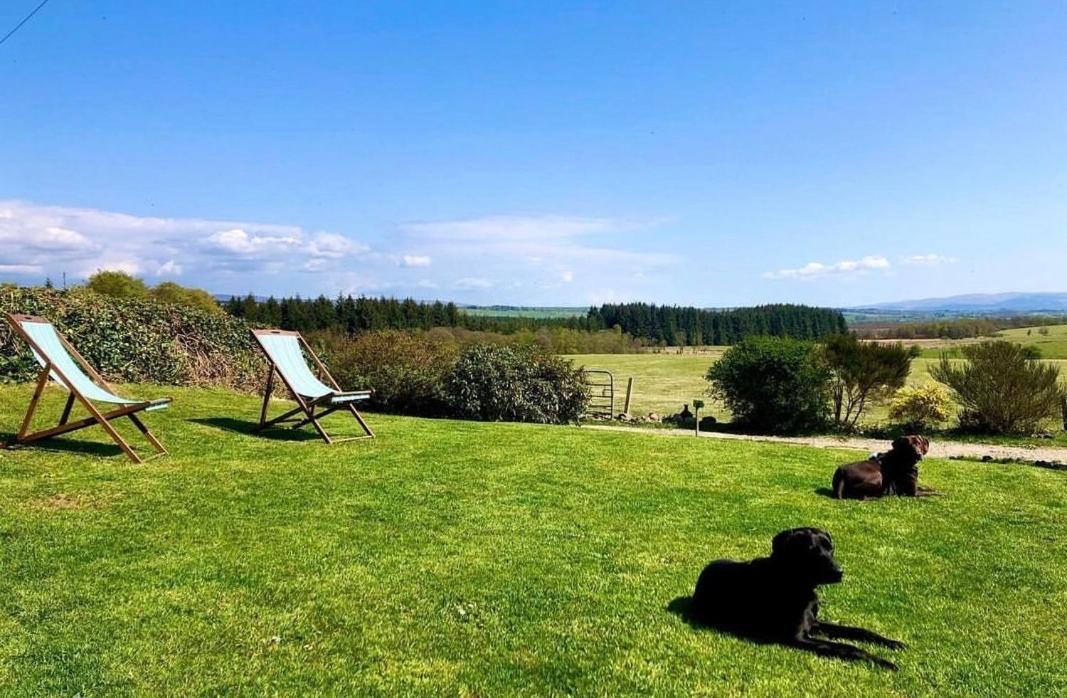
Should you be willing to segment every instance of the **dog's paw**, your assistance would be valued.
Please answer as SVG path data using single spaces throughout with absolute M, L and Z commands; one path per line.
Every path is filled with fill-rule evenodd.
M 872 661 L 878 666 L 885 669 L 893 671 L 897 671 L 899 670 L 898 666 L 894 663 L 890 661 L 883 659 L 879 657 L 874 657 Z

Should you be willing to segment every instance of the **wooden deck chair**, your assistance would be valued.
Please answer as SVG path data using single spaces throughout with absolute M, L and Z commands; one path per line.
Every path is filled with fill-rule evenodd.
M 343 392 L 325 366 L 311 349 L 299 332 L 273 329 L 252 330 L 256 340 L 266 355 L 269 365 L 258 431 L 281 423 L 294 422 L 291 428 L 297 429 L 311 423 L 327 444 L 374 437 L 374 433 L 354 406 L 355 402 L 369 399 L 371 390 Z M 322 417 L 340 410 L 347 410 L 352 414 L 365 433 L 361 436 L 338 439 L 331 438 L 319 422 Z M 280 377 L 297 403 L 297 407 L 268 421 L 267 414 L 275 373 Z M 332 388 L 322 383 L 309 367 L 304 355 L 305 351 Z
M 128 417 L 160 455 L 167 454 L 166 450 L 138 417 L 137 413 L 167 408 L 172 399 L 168 397 L 149 401 L 130 399 L 119 396 L 100 375 L 55 328 L 47 319 L 31 315 L 7 314 L 7 319 L 17 334 L 26 341 L 38 363 L 42 366 L 30 404 L 13 444 L 25 444 L 99 424 L 133 462 L 140 463 L 144 462 L 109 422 L 120 417 Z M 58 426 L 30 433 L 29 427 L 49 378 L 70 392 Z M 75 401 L 79 402 L 91 413 L 89 417 L 73 422 L 68 421 Z M 95 406 L 94 401 L 119 406 L 103 413 Z

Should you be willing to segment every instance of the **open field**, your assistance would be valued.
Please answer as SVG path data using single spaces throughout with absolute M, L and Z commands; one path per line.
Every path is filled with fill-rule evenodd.
M 1001 331 L 1000 336 L 1004 339 L 1038 347 L 1041 351 L 1042 357 L 1048 359 L 1067 359 L 1067 325 L 1054 325 L 1041 328 L 1024 328 Z M 1041 334 L 1047 330 L 1048 334 Z
M 250 434 L 258 400 L 228 392 L 137 387 L 138 395 L 176 394 L 174 408 L 148 417 L 173 455 L 134 467 L 91 430 L 44 447 L 0 452 L 0 692 L 13 695 L 134 693 L 187 695 L 227 693 L 529 694 L 792 695 L 1054 695 L 1067 689 L 1067 637 L 1061 631 L 1067 593 L 1067 490 L 1064 472 L 972 462 L 927 461 L 923 478 L 946 495 L 938 499 L 842 503 L 819 495 L 835 464 L 858 453 L 765 444 L 660 438 L 566 427 L 452 422 L 370 415 L 378 440 L 328 447 L 303 433 Z M 902 668 L 894 674 L 692 628 L 666 607 L 689 592 L 702 565 L 715 556 L 759 556 L 779 529 L 810 523 L 832 531 L 847 581 L 823 591 L 825 617 L 872 628 L 909 643 L 909 649 L 884 653 Z M 31 389 L 0 387 L 0 427 L 13 430 Z M 52 389 L 45 404 L 54 418 L 62 401 Z
M 716 417 L 725 418 L 729 415 L 718 405 L 712 405 L 707 395 L 708 384 L 704 377 L 711 364 L 721 356 L 725 348 L 706 354 L 649 353 L 633 354 L 599 354 L 567 355 L 576 365 L 607 370 L 613 373 L 616 386 L 617 412 L 621 411 L 627 378 L 631 376 L 636 377 L 631 414 L 642 415 L 651 412 L 667 415 L 677 412 L 683 404 L 696 398 L 703 399 Z M 932 380 L 929 374 L 929 368 L 937 362 L 933 359 L 919 358 L 914 360 L 909 382 L 917 384 Z
M 478 306 L 461 308 L 462 312 L 474 316 L 506 317 L 519 318 L 548 319 L 555 319 L 585 316 L 588 311 L 588 307 L 521 307 L 499 306 Z
M 904 344 L 919 346 L 923 358 L 939 358 L 941 354 L 975 342 L 1003 339 L 1015 342 L 1027 346 L 1035 346 L 1040 349 L 1042 358 L 1053 360 L 1067 360 L 1067 325 L 1051 325 L 1051 326 L 1002 330 L 994 337 L 969 338 L 957 340 L 943 339 L 929 339 L 901 340 Z M 886 342 L 899 340 L 878 340 Z
M 569 355 L 576 365 L 607 370 L 613 373 L 616 386 L 616 413 L 621 412 L 627 377 L 635 377 L 634 395 L 631 410 L 632 415 L 644 415 L 654 411 L 664 416 L 677 412 L 685 402 L 691 403 L 694 398 L 704 399 L 708 410 L 721 421 L 729 420 L 729 414 L 721 405 L 707 397 L 708 384 L 704 377 L 708 368 L 726 348 L 719 348 L 717 352 L 706 354 L 651 353 L 633 354 L 599 354 Z M 908 384 L 920 384 L 932 381 L 929 370 L 940 361 L 935 358 L 921 357 L 914 360 Z M 887 406 L 874 404 L 865 414 L 864 421 L 868 424 L 884 422 L 887 418 Z M 1059 366 L 1063 376 L 1067 381 L 1067 360 L 1049 361 Z M 1067 444 L 1067 438 L 1062 435 L 1056 441 Z

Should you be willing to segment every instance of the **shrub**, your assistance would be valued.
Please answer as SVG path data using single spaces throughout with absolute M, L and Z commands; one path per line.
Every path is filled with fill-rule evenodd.
M 490 421 L 516 421 L 546 423 L 561 423 L 576 422 L 585 410 L 587 398 L 582 372 L 573 368 L 571 362 L 539 351 L 531 347 L 486 345 L 476 345 L 463 350 L 447 381 L 447 396 L 452 414 L 457 417 Z
M 1053 365 L 1029 360 L 1023 346 L 1007 341 L 991 341 L 962 347 L 965 360 L 960 366 L 943 355 L 939 364 L 931 370 L 932 376 L 952 390 L 961 408 L 960 425 L 962 429 L 994 433 L 1028 433 L 1038 428 L 1045 420 L 1060 414 L 1063 392 L 1059 382 L 1059 370 Z
M 374 389 L 369 405 L 373 409 L 396 413 L 423 416 L 444 416 L 449 414 L 445 383 L 460 353 L 456 344 L 431 333 L 421 334 L 396 330 L 383 330 L 362 333 L 353 337 L 327 332 L 309 335 L 307 339 L 322 355 L 331 372 L 344 389 L 357 389 L 365 387 Z
M 213 313 L 223 313 L 222 308 L 211 294 L 201 289 L 184 287 L 176 283 L 167 281 L 158 284 L 149 291 L 150 297 L 162 303 L 182 305 Z
M 97 272 L 87 279 L 86 288 L 96 293 L 116 298 L 146 298 L 148 294 L 148 288 L 142 280 L 121 271 L 110 271 L 106 270 Z
M 746 339 L 727 350 L 720 360 L 709 368 L 706 378 L 711 384 L 711 394 L 721 399 L 732 413 L 736 422 L 748 428 L 764 433 L 792 433 L 815 430 L 826 425 L 828 414 L 828 389 L 829 371 L 814 344 L 787 338 L 758 337 Z
M 43 288 L 7 288 L 0 289 L 0 312 L 42 315 L 51 321 L 105 378 L 120 382 L 150 382 L 179 385 L 219 385 L 242 389 L 253 389 L 261 385 L 266 369 L 245 323 L 220 313 L 210 313 L 182 306 L 164 305 L 150 300 L 113 298 L 81 289 L 60 291 Z M 26 381 L 36 376 L 39 368 L 25 343 L 4 323 L 0 323 L 0 381 Z
M 823 346 L 824 357 L 831 374 L 830 388 L 833 405 L 833 416 L 836 425 L 850 430 L 855 427 L 864 410 L 870 403 L 883 398 L 895 390 L 903 386 L 910 372 L 911 362 L 916 353 L 900 344 L 882 344 L 871 342 L 860 342 L 855 334 L 842 334 L 828 337 Z
M 890 404 L 889 417 L 904 426 L 906 431 L 916 433 L 939 427 L 950 418 L 952 406 L 951 398 L 947 390 L 937 383 L 930 383 L 918 386 L 907 386 L 897 391 Z

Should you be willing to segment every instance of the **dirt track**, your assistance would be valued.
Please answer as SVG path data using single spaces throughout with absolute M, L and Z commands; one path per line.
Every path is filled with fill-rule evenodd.
M 930 446 L 929 458 L 965 458 L 980 459 L 987 456 L 997 459 L 1015 459 L 1031 461 L 1047 461 L 1067 464 L 1067 448 L 1011 446 L 944 441 L 933 441 Z M 837 448 L 861 450 L 868 453 L 889 450 L 889 440 L 821 436 L 811 437 L 784 437 L 747 435 L 716 432 L 702 432 L 700 437 L 736 440 L 761 441 L 802 445 L 823 448 Z M 597 424 L 583 427 L 609 431 L 621 431 L 666 436 L 693 436 L 693 430 L 647 428 Z

